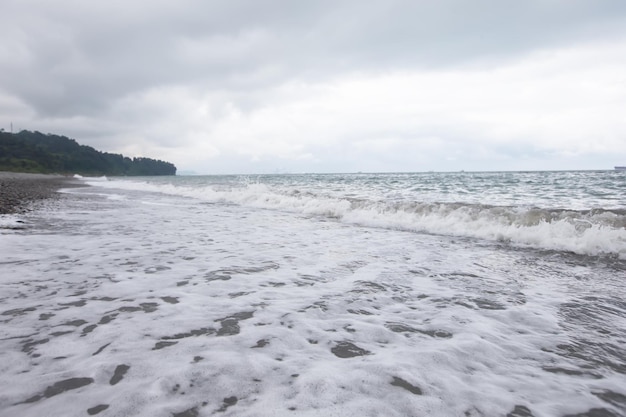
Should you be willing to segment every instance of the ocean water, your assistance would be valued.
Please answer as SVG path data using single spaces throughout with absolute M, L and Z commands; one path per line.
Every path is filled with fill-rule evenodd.
M 90 186 L 65 190 L 64 197 L 22 217 L 5 216 L 0 223 L 0 416 L 383 416 L 626 416 L 626 172 L 592 172 L 543 172 L 212 176 L 81 179 Z

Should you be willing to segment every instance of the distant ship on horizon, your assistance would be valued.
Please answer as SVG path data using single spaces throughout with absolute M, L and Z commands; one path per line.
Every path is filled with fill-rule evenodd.
M 614 166 L 615 170 L 621 170 L 619 171 L 623 170 L 626 171 L 626 166 L 615 166 L 615 168 Z

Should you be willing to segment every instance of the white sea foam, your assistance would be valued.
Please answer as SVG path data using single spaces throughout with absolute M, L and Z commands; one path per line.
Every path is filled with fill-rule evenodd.
M 9 214 L 4 215 L 0 215 L 0 229 L 10 229 L 8 230 L 20 229 L 24 227 L 23 221 L 21 217 L 17 215 Z
M 108 179 L 106 176 L 94 177 L 91 176 L 87 177 L 82 176 L 78 174 L 74 174 L 74 178 L 85 181 L 91 183 L 96 183 L 108 181 Z
M 105 182 L 100 187 L 72 189 L 53 211 L 28 213 L 25 230 L 0 235 L 2 258 L 0 352 L 0 416 L 83 415 L 121 416 L 397 416 L 424 415 L 435 416 L 574 415 L 595 410 L 616 415 L 624 412 L 624 354 L 617 348 L 626 336 L 626 312 L 623 262 L 605 258 L 591 260 L 566 253 L 551 257 L 537 251 L 516 251 L 500 244 L 394 230 L 394 226 L 366 227 L 354 225 L 364 220 L 344 218 L 358 212 L 348 199 L 335 199 L 329 204 L 316 197 L 283 196 L 260 184 L 233 191 L 216 187 L 174 187 L 167 195 L 145 192 L 151 187 L 162 194 L 168 187 L 123 182 Z M 329 215 L 345 221 L 327 221 Z M 110 193 L 124 198 L 103 198 Z
M 515 245 L 554 250 L 563 250 L 588 255 L 611 255 L 626 259 L 626 215 L 623 211 L 595 210 L 547 209 L 525 206 L 509 207 L 478 204 L 372 200 L 372 199 L 330 196 L 311 192 L 301 192 L 296 188 L 276 188 L 262 183 L 254 183 L 233 187 L 199 184 L 194 186 L 117 180 L 91 184 L 111 188 L 146 191 L 189 197 L 209 202 L 238 204 L 249 207 L 281 210 L 308 215 L 325 216 L 348 223 L 384 228 L 485 239 L 509 243 Z

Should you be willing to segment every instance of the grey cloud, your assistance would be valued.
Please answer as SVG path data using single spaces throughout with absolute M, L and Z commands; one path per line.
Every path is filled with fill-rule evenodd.
M 224 141 L 211 130 L 230 116 L 231 105 L 246 118 L 261 108 L 279 107 L 293 97 L 279 88 L 294 80 L 312 84 L 346 78 L 350 75 L 423 70 L 429 71 L 493 67 L 518 59 L 537 50 L 573 46 L 583 42 L 626 39 L 626 1 L 540 0 L 512 1 L 490 0 L 447 0 L 295 1 L 279 0 L 257 1 L 229 0 L 218 1 L 180 0 L 81 2 L 66 0 L 4 0 L 0 5 L 0 106 L 5 127 L 10 119 L 23 127 L 64 134 L 101 149 L 121 149 L 129 140 L 162 149 L 188 146 L 194 141 Z M 453 147 L 478 160 L 481 156 L 466 137 L 471 123 L 448 127 L 448 111 L 439 123 L 411 124 L 359 121 L 338 133 L 332 126 L 319 132 L 343 137 L 327 146 L 305 147 L 302 152 L 314 155 L 307 165 L 326 172 L 340 165 L 351 171 L 366 164 L 374 169 L 428 169 L 420 160 L 424 138 L 443 137 L 449 149 Z M 235 163 L 268 172 L 276 168 L 298 171 L 302 161 L 266 155 L 256 163 L 224 146 L 220 147 L 224 173 Z M 534 148 L 496 149 L 480 128 L 473 129 L 493 152 L 506 159 L 511 153 L 536 157 Z M 385 156 L 367 149 L 367 143 L 378 145 L 391 137 L 394 141 Z M 252 142 L 281 130 L 282 125 L 274 130 L 242 133 Z M 208 106 L 202 117 L 184 118 L 195 111 L 194 106 Z M 239 136 L 239 122 L 233 122 L 234 138 Z M 440 160 L 450 155 L 435 149 Z M 281 124 L 280 114 L 273 123 Z
M 21 50 L 24 58 L 16 61 L 8 54 L 0 55 L 1 88 L 27 101 L 43 118 L 81 114 L 94 115 L 106 108 L 112 100 L 155 86 L 185 84 L 207 89 L 223 88 L 240 89 L 260 88 L 295 78 L 325 78 L 341 72 L 397 69 L 450 67 L 475 62 L 503 59 L 540 47 L 563 44 L 585 38 L 624 35 L 626 3 L 618 0 L 600 2 L 531 0 L 522 2 L 481 0 L 469 2 L 456 0 L 428 1 L 383 0 L 366 2 L 344 1 L 295 2 L 283 0 L 261 1 L 186 1 L 177 2 L 78 2 L 10 1 L 1 7 L 5 22 L 11 22 L 2 31 L 4 50 Z

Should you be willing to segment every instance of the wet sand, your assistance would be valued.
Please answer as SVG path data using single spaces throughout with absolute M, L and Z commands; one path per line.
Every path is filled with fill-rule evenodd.
M 35 203 L 49 198 L 53 198 L 59 195 L 57 191 L 62 188 L 85 186 L 72 177 L 67 177 L 60 175 L 52 175 L 6 172 L 0 172 L 0 214 L 23 213 L 29 211 Z

